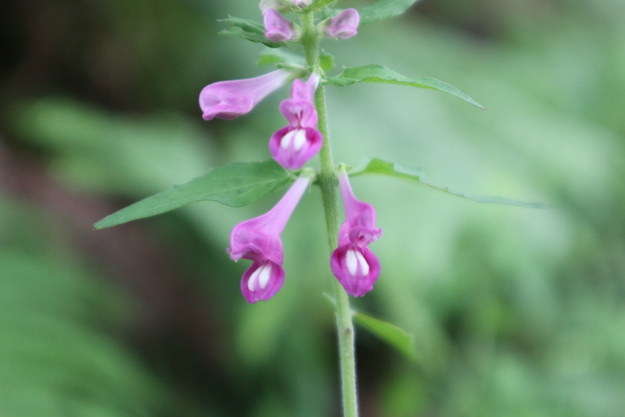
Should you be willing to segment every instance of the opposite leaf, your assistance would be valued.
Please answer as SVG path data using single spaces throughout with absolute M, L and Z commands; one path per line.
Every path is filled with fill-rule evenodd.
M 234 163 L 212 170 L 200 177 L 161 193 L 148 197 L 110 215 L 96 223 L 93 227 L 100 229 L 114 226 L 131 221 L 164 213 L 181 207 L 191 203 L 203 201 L 214 201 L 233 207 L 245 206 L 277 191 L 292 181 L 291 175 L 274 161 L 270 160 L 262 162 Z
M 454 87 L 442 81 L 428 77 L 419 79 L 415 79 L 404 76 L 384 66 L 376 64 L 371 64 L 364 66 L 344 69 L 342 73 L 335 77 L 328 78 L 328 82 L 338 86 L 347 86 L 355 83 L 366 82 L 395 84 L 435 90 L 449 94 L 461 99 L 481 109 L 485 108 L 468 95 Z
M 504 204 L 532 208 L 548 208 L 549 206 L 538 203 L 529 203 L 500 197 L 490 196 L 484 196 L 465 193 L 450 189 L 450 188 L 437 185 L 427 180 L 424 174 L 419 171 L 412 170 L 403 167 L 398 164 L 389 163 L 378 158 L 373 158 L 363 167 L 349 174 L 352 176 L 367 174 L 382 174 L 404 179 L 422 184 L 434 189 L 453 195 L 481 203 Z
M 392 324 L 375 318 L 361 313 L 354 313 L 353 316 L 355 322 L 368 330 L 376 336 L 396 349 L 413 361 L 417 361 L 417 353 L 414 344 L 413 335 Z
M 358 10 L 360 15 L 360 23 L 363 24 L 370 23 L 398 16 L 402 14 L 415 3 L 419 0 L 378 0 L 370 4 L 363 7 Z

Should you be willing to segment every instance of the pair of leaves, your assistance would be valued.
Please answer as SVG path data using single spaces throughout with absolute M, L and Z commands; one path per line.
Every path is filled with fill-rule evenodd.
M 272 160 L 261 162 L 238 162 L 214 169 L 202 176 L 163 192 L 146 198 L 104 218 L 93 226 L 97 229 L 111 227 L 135 220 L 149 217 L 168 212 L 194 202 L 213 201 L 233 207 L 245 206 L 282 189 L 293 181 L 293 176 Z M 500 197 L 475 195 L 461 192 L 435 184 L 426 179 L 423 173 L 405 168 L 397 164 L 390 163 L 374 157 L 362 167 L 352 171 L 349 175 L 379 174 L 407 180 L 459 197 L 482 203 L 502 204 L 533 208 L 546 208 L 543 204 L 524 202 Z
M 359 67 L 344 69 L 342 73 L 335 77 L 327 78 L 329 83 L 339 86 L 345 86 L 357 83 L 368 82 L 392 84 L 408 86 L 435 90 L 455 96 L 483 110 L 484 107 L 468 95 L 456 88 L 438 79 L 427 77 L 418 79 L 407 77 L 381 65 L 372 64 Z M 373 22 L 393 17 L 403 13 L 417 1 L 415 0 L 379 0 L 364 7 L 359 11 L 362 24 Z M 265 37 L 263 25 L 249 20 L 231 17 L 223 20 L 233 25 L 228 29 L 223 30 L 219 33 L 240 37 L 244 39 L 263 44 L 271 48 L 278 48 L 286 45 L 281 42 L 272 42 Z M 265 64 L 269 63 L 286 66 L 294 63 L 298 60 L 293 58 L 289 54 L 276 51 L 263 54 L 259 62 Z M 322 65 L 324 70 L 330 70 L 333 65 L 332 56 L 324 55 Z

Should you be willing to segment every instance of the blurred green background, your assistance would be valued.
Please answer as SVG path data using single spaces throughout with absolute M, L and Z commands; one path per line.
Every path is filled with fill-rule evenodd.
M 260 45 L 216 34 L 224 26 L 216 20 L 230 15 L 260 20 L 257 1 L 161 0 L 2 0 L 0 8 L 0 417 L 251 416 L 339 416 L 339 406 L 333 316 L 323 293 L 331 288 L 319 193 L 316 189 L 304 198 L 284 232 L 286 285 L 272 301 L 250 306 L 239 293 L 239 279 L 247 264 L 231 262 L 225 253 L 231 228 L 238 222 L 266 211 L 277 199 L 275 195 L 244 209 L 232 209 L 208 203 L 103 231 L 92 231 L 92 223 L 132 202 L 230 162 L 268 159 L 267 138 L 284 123 L 276 105 L 289 94 L 286 87 L 265 100 L 251 114 L 233 121 L 202 122 L 196 98 L 202 86 L 218 80 L 253 77 L 271 69 L 255 66 Z M 426 0 L 399 19 L 362 27 L 357 38 L 324 43 L 340 67 L 382 63 L 408 76 L 440 78 L 465 91 L 488 108 L 485 112 L 438 92 L 372 84 L 328 88 L 330 126 L 336 160 L 353 166 L 372 156 L 423 170 L 431 180 L 460 190 L 552 204 L 552 210 L 536 210 L 474 203 L 390 178 L 358 177 L 351 183 L 358 197 L 375 205 L 384 236 L 372 245 L 384 268 L 374 291 L 353 306 L 413 332 L 419 359 L 414 363 L 362 330 L 358 334 L 358 364 L 363 417 L 523 417 L 625 417 L 625 164 L 625 4 L 620 0 L 481 0 L 469 2 Z M 341 7 L 363 5 L 365 1 L 343 1 Z

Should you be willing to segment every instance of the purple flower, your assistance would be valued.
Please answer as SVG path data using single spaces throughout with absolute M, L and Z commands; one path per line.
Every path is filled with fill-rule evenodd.
M 274 9 L 270 8 L 263 13 L 263 18 L 265 30 L 265 37 L 271 41 L 276 42 L 280 42 L 292 40 L 295 36 L 296 33 L 291 22 Z
M 254 261 L 249 269 L 243 274 L 241 282 L 241 290 L 246 300 L 250 303 L 267 300 L 274 296 L 283 285 L 286 276 L 282 267 L 283 261 L 283 250 L 280 236 L 288 220 L 310 182 L 311 178 L 307 175 L 302 175 L 295 181 L 291 187 L 278 203 L 269 211 L 263 215 L 240 223 L 235 226 L 231 234 L 230 246 L 227 250 L 232 260 L 237 261 L 242 258 Z
M 293 4 L 298 7 L 303 8 L 304 8 L 310 5 L 311 4 L 311 0 L 293 0 Z
M 324 29 L 326 36 L 333 38 L 337 38 L 346 39 L 356 35 L 360 19 L 359 14 L 355 9 L 351 8 L 343 11 L 330 19 Z
M 281 101 L 280 110 L 290 124 L 276 132 L 270 137 L 269 148 L 274 159 L 286 169 L 299 169 L 320 150 L 323 143 L 323 138 L 317 127 L 318 116 L 313 102 L 314 94 L 320 79 L 318 75 L 313 73 L 306 82 L 296 78 L 293 84 L 291 98 Z
M 346 218 L 339 231 L 338 248 L 331 254 L 330 263 L 332 271 L 349 295 L 359 297 L 371 290 L 380 273 L 380 262 L 367 246 L 381 236 L 382 230 L 375 226 L 375 211 L 372 205 L 360 201 L 356 199 L 351 188 L 346 172 L 343 170 L 339 175 L 339 180 L 344 206 Z
M 291 75 L 288 71 L 280 69 L 255 78 L 217 82 L 204 87 L 199 96 L 199 103 L 203 113 L 202 117 L 206 120 L 210 120 L 216 117 L 230 120 L 250 112 L 252 108 L 268 95 L 286 83 Z

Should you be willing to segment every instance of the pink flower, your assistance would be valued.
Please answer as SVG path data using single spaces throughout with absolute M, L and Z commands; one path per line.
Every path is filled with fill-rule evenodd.
M 199 103 L 203 113 L 202 117 L 206 120 L 210 120 L 216 117 L 230 120 L 242 115 L 246 114 L 252 110 L 254 106 L 271 93 L 286 83 L 291 75 L 288 71 L 280 69 L 255 78 L 217 82 L 204 87 L 199 96 Z
M 288 220 L 312 179 L 306 174 L 299 177 L 278 203 L 269 211 L 263 215 L 240 223 L 235 226 L 231 234 L 230 246 L 227 250 L 232 260 L 237 261 L 242 258 L 254 261 L 249 269 L 243 274 L 241 282 L 241 290 L 246 300 L 250 303 L 267 300 L 274 296 L 283 285 L 285 277 L 283 267 L 283 250 L 280 236 Z
M 324 29 L 326 36 L 333 38 L 337 38 L 346 39 L 356 35 L 360 19 L 359 14 L 355 9 L 351 8 L 343 11 L 330 19 Z
M 338 248 L 331 254 L 330 263 L 332 271 L 349 295 L 361 297 L 371 290 L 380 273 L 380 262 L 367 246 L 381 236 L 382 230 L 375 226 L 375 211 L 372 205 L 360 201 L 356 199 L 349 183 L 347 173 L 343 170 L 339 175 L 339 182 L 343 199 L 346 218 L 339 231 Z
M 306 82 L 296 79 L 293 84 L 291 98 L 281 101 L 280 110 L 290 124 L 275 132 L 270 139 L 269 144 L 270 151 L 274 159 L 286 169 L 299 169 L 309 160 L 318 153 L 323 143 L 323 137 L 317 128 L 318 116 L 313 102 L 314 94 L 320 79 L 318 75 L 313 73 Z
M 292 40 L 295 36 L 296 33 L 291 22 L 274 9 L 268 8 L 263 14 L 263 19 L 265 30 L 264 34 L 266 38 L 274 42 L 280 42 Z

